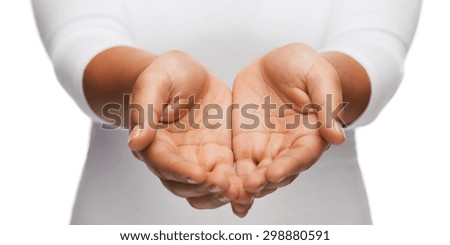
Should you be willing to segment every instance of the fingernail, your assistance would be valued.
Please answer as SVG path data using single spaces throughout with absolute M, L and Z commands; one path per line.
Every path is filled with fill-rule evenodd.
M 221 191 L 221 189 L 220 188 L 216 186 L 211 186 L 213 187 L 209 187 L 209 191 L 212 193 L 217 193 Z
M 129 142 L 138 136 L 139 136 L 140 132 L 141 134 L 141 128 L 140 130 L 138 125 L 137 125 L 135 126 L 134 126 L 129 135 L 128 142 Z
M 187 178 L 186 181 L 190 184 L 197 184 L 197 182 L 189 178 Z
M 338 121 L 333 119 L 333 124 L 334 130 L 335 130 L 339 133 L 343 135 L 345 139 L 346 135 L 345 132 L 341 125 Z
M 223 202 L 221 203 L 226 203 L 230 201 L 230 199 L 228 197 L 224 196 L 220 198 L 219 197 L 219 201 Z
M 263 190 L 265 186 L 264 185 L 260 187 L 256 190 L 256 194 L 257 193 Z
M 284 176 L 282 177 L 275 182 L 276 183 L 280 183 L 286 179 L 286 176 Z

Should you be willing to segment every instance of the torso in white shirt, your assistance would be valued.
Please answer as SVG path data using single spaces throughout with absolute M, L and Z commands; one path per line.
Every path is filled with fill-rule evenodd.
M 301 174 L 295 182 L 262 199 L 257 199 L 246 218 L 242 219 L 233 216 L 229 204 L 214 210 L 195 210 L 183 199 L 175 196 L 165 189 L 156 177 L 140 162 L 134 159 L 127 147 L 127 132 L 123 130 L 106 131 L 99 129 L 99 124 L 93 124 L 90 149 L 73 212 L 72 223 L 77 224 L 336 224 L 369 224 L 371 220 L 366 194 L 357 161 L 353 131 L 347 132 L 347 140 L 345 144 L 330 149 L 310 170 Z M 129 23 L 131 34 L 139 46 L 157 53 L 177 49 L 187 52 L 207 67 L 225 83 L 231 86 L 235 75 L 248 63 L 272 49 L 293 42 L 303 42 L 320 49 L 327 29 L 331 0 L 302 1 L 296 0 L 269 0 L 265 1 L 249 0 L 222 0 L 218 1 L 202 0 L 178 1 L 172 0 L 142 1 L 126 1 L 125 9 Z

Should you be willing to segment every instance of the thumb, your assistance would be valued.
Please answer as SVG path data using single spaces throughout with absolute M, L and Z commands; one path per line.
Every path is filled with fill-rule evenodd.
M 162 108 L 163 104 L 168 102 L 170 90 L 170 78 L 164 70 L 156 68 L 150 66 L 139 76 L 134 85 L 129 105 L 129 109 L 131 120 L 130 131 L 128 141 L 129 148 L 133 151 L 140 151 L 148 147 L 153 142 L 160 119 L 162 115 Z
M 321 124 L 320 131 L 325 140 L 332 144 L 342 144 L 345 140 L 345 133 L 340 122 L 344 112 L 345 105 L 343 102 L 341 85 L 339 76 L 333 67 L 326 60 L 317 62 L 324 62 L 323 65 L 315 65 L 308 74 L 307 80 L 308 92 L 313 104 L 319 105 L 318 112 L 318 119 Z

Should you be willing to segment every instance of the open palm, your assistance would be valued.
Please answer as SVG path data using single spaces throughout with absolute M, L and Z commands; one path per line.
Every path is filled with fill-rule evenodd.
M 237 75 L 233 89 L 233 103 L 240 105 L 240 110 L 233 110 L 233 144 L 234 154 L 237 165 L 237 173 L 243 180 L 244 189 L 257 197 L 261 197 L 273 192 L 278 188 L 288 185 L 303 171 L 307 169 L 315 163 L 330 143 L 341 143 L 344 139 L 344 135 L 338 130 L 322 127 L 321 120 L 325 118 L 324 111 L 319 108 L 325 105 L 325 96 L 328 92 L 332 93 L 340 92 L 339 81 L 332 67 L 317 56 L 315 51 L 304 45 L 295 44 L 282 47 L 271 52 L 249 65 Z M 247 200 L 247 202 L 234 203 L 233 208 L 236 213 L 243 215 L 248 211 L 253 200 Z M 338 103 L 341 99 L 339 93 L 333 104 Z M 242 107 L 250 104 L 254 106 Z
M 139 84 L 135 85 L 135 91 L 144 91 L 143 93 L 134 92 L 132 96 L 134 103 L 155 105 L 153 111 L 149 110 L 145 113 L 154 117 L 155 128 L 147 127 L 138 135 L 142 137 L 130 141 L 130 147 L 136 152 L 137 157 L 144 161 L 152 172 L 160 178 L 164 186 L 175 195 L 186 198 L 193 207 L 201 209 L 219 207 L 237 196 L 242 183 L 235 173 L 230 131 L 227 118 L 226 109 L 231 102 L 231 91 L 199 64 L 186 55 L 178 52 L 173 52 L 161 56 L 151 64 L 146 72 L 138 80 Z M 222 114 L 220 116 L 208 118 L 208 115 Z M 159 91 L 152 94 L 148 91 Z

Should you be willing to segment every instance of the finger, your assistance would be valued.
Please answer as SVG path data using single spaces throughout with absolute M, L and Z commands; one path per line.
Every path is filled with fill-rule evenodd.
M 228 174 L 229 170 L 218 171 L 219 168 L 227 168 L 231 166 L 224 164 L 219 164 L 220 167 L 216 167 L 213 172 L 208 174 L 208 178 L 205 183 L 196 185 L 183 183 L 175 181 L 161 179 L 161 181 L 166 188 L 174 194 L 180 197 L 188 198 L 189 197 L 196 197 L 225 192 L 227 192 L 222 194 L 230 199 L 236 198 L 239 194 L 239 190 L 236 188 L 231 188 L 231 184 L 229 178 L 230 174 Z
M 230 181 L 231 183 L 230 188 L 222 195 L 229 197 L 232 202 L 237 204 L 244 205 L 249 205 L 254 199 L 253 195 L 245 190 L 243 187 L 243 183 L 241 178 L 235 174 L 230 176 Z
M 163 179 L 164 177 L 159 171 L 150 165 L 148 164 L 146 164 L 146 165 L 153 174 L 158 177 L 158 178 Z M 143 162 L 146 163 L 142 156 L 142 154 L 138 152 L 132 151 L 133 156 L 138 160 Z
M 233 202 L 231 204 L 234 211 L 239 212 L 237 213 L 242 213 L 248 211 L 252 204 L 253 203 L 245 204 L 241 204 Z
M 131 151 L 133 155 L 137 160 L 142 161 L 143 161 L 143 160 L 140 155 L 136 152 L 135 151 Z
M 296 179 L 298 175 L 293 175 L 295 176 L 290 176 L 285 178 L 285 179 L 278 183 L 275 183 L 271 182 L 267 185 L 266 189 L 275 189 L 280 188 L 286 186 L 290 184 Z
M 253 199 L 252 202 L 248 204 L 241 204 L 234 202 L 231 203 L 232 210 L 235 215 L 241 218 L 243 218 L 246 216 L 253 205 Z
M 203 184 L 199 184 L 195 185 L 191 184 L 187 184 L 179 182 L 168 180 L 161 179 L 163 186 L 175 195 L 183 198 L 196 197 L 204 196 L 216 193 L 219 192 L 215 189 L 212 189 L 209 187 Z
M 214 209 L 224 205 L 230 201 L 231 200 L 226 197 L 224 197 L 220 195 L 214 194 L 210 194 L 212 195 L 208 195 L 199 197 L 193 197 L 187 198 L 188 203 L 194 208 L 199 209 Z
M 236 172 L 240 177 L 244 177 L 250 174 L 256 170 L 257 163 L 251 159 L 249 158 L 235 158 L 237 159 L 236 164 Z
M 230 188 L 224 195 L 228 196 L 233 202 L 238 203 L 243 205 L 247 205 L 251 203 L 254 199 L 253 195 L 245 190 L 243 187 L 242 179 L 236 176 L 235 177 L 231 179 L 232 184 Z
M 246 177 L 243 181 L 243 186 L 245 190 L 251 193 L 256 193 L 260 191 L 265 188 L 268 183 L 268 181 L 266 178 L 266 172 L 267 168 L 265 167 L 261 167 L 263 168 L 259 168 L 254 172 Z
M 135 84 L 130 101 L 129 109 L 131 118 L 131 123 L 128 144 L 132 151 L 140 151 L 148 147 L 153 141 L 159 120 L 162 116 L 162 105 L 169 102 L 170 84 L 170 78 L 164 70 L 149 66 L 147 71 L 140 75 Z
M 257 163 L 251 159 L 249 158 L 235 158 L 237 159 L 236 164 L 236 172 L 238 176 L 242 179 L 244 179 L 248 176 L 255 172 L 257 167 Z
M 224 164 L 219 164 L 215 166 L 213 170 L 208 174 L 208 178 L 207 182 L 209 183 L 210 188 L 215 190 L 218 192 L 223 192 L 223 195 L 228 197 L 230 199 L 235 199 L 239 194 L 239 190 L 235 183 L 232 184 L 232 180 L 234 182 L 238 181 L 235 171 L 232 165 L 223 163 Z
M 177 150 L 171 147 L 165 145 L 159 141 L 153 143 L 149 148 L 149 150 L 142 152 L 142 156 L 149 168 L 157 170 L 161 174 L 164 179 L 171 180 L 188 184 L 200 184 L 204 183 L 207 179 L 207 172 L 204 166 L 197 163 L 191 161 L 182 156 Z
M 313 104 L 316 104 L 320 106 L 318 110 L 318 119 L 322 124 L 320 131 L 324 138 L 331 144 L 340 144 L 344 142 L 345 138 L 345 133 L 340 123 L 338 122 L 343 122 L 342 118 L 343 114 L 344 105 L 343 105 L 341 85 L 339 76 L 333 66 L 324 59 L 320 59 L 311 69 L 307 77 L 307 89 Z
M 244 179 L 244 183 L 243 184 L 245 190 L 251 193 L 256 193 L 260 191 L 267 186 L 268 182 L 268 181 L 265 176 L 265 172 L 266 172 L 268 166 L 272 163 L 272 159 L 266 158 L 264 159 L 258 163 L 258 165 L 254 171 L 248 176 Z
M 248 214 L 249 210 L 248 208 L 245 212 L 239 212 L 233 209 L 232 208 L 233 213 L 240 218 L 243 218 Z
M 317 139 L 318 135 L 313 135 L 308 137 L 304 136 L 301 143 L 286 151 L 276 157 L 267 169 L 265 176 L 267 180 L 273 183 L 280 183 L 288 177 L 297 175 L 301 172 L 308 169 L 312 165 L 318 160 L 322 153 L 325 147 L 326 147 L 322 139 Z

